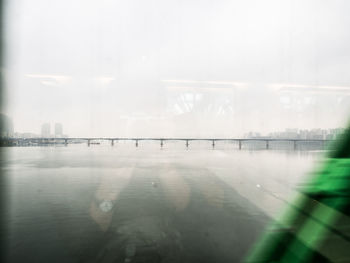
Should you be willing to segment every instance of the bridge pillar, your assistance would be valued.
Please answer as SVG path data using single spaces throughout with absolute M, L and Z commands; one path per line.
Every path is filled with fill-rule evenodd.
M 162 139 L 160 142 L 160 147 L 163 148 L 163 144 L 164 144 Z
M 135 140 L 135 146 L 138 147 L 138 140 Z
M 215 146 L 215 140 L 212 140 L 212 147 L 214 150 Z
M 114 146 L 114 140 L 112 138 L 111 142 L 111 146 Z
M 189 142 L 190 141 L 186 140 L 186 148 L 190 147 L 189 146 Z
M 90 139 L 88 139 L 87 142 L 87 146 L 90 147 Z
M 66 138 L 64 141 L 64 145 L 67 146 L 68 144 L 68 140 Z
M 269 142 L 270 141 L 266 140 L 266 149 L 269 149 Z
M 237 141 L 239 142 L 239 150 L 243 149 L 242 148 L 242 141 L 241 140 Z

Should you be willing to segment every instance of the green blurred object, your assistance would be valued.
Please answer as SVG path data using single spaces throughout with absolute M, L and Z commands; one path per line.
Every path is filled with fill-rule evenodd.
M 331 146 L 336 149 L 328 151 L 328 156 L 319 168 L 312 175 L 311 180 L 298 189 L 298 194 L 294 201 L 289 202 L 284 213 L 271 224 L 265 232 L 262 237 L 249 253 L 244 262 L 343 262 L 350 262 L 350 134 L 349 129 L 346 129 L 345 134 Z

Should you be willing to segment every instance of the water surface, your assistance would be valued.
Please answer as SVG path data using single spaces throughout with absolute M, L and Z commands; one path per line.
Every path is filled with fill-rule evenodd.
M 315 164 L 319 154 L 306 151 L 238 150 L 225 145 L 217 146 L 215 150 L 204 144 L 192 145 L 189 149 L 175 143 L 166 145 L 163 150 L 153 143 L 144 144 L 137 148 L 130 144 L 119 144 L 113 147 L 106 145 L 70 145 L 66 147 L 14 147 L 2 149 L 6 157 L 2 165 L 3 177 L 6 184 L 4 220 L 6 227 L 5 239 L 8 262 L 236 262 L 241 260 L 272 218 L 276 215 L 295 187 Z M 99 205 L 105 201 L 112 204 L 111 210 L 105 211 Z

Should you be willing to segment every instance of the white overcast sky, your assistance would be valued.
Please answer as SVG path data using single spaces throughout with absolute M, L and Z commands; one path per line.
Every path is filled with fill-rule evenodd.
M 74 136 L 238 136 L 250 130 L 266 132 L 288 128 L 329 128 L 344 126 L 350 110 L 350 15 L 350 1 L 343 0 L 128 0 L 10 0 L 6 6 L 6 64 L 5 69 L 7 105 L 5 111 L 13 120 L 16 131 L 40 133 L 40 126 L 45 122 L 62 122 L 66 134 Z

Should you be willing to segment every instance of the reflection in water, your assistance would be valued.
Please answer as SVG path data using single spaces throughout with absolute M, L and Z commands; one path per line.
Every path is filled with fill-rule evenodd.
M 208 205 L 223 209 L 224 194 L 224 189 L 216 182 L 215 177 L 211 176 L 210 177 L 208 174 L 204 174 L 198 178 L 198 185 L 201 192 L 204 196 L 208 204 Z
M 112 215 L 114 205 L 117 201 L 120 193 L 128 184 L 130 180 L 132 174 L 133 168 L 121 168 L 115 170 L 115 174 L 111 175 L 102 175 L 100 180 L 101 180 L 99 185 L 94 196 L 94 200 L 91 202 L 90 209 L 90 214 L 92 218 L 100 227 L 102 231 L 106 231 L 108 228 L 111 222 L 113 214 Z
M 177 172 L 176 170 L 172 170 L 168 168 L 168 169 L 162 171 L 159 176 L 163 188 L 164 194 L 168 200 L 172 203 L 177 211 L 181 211 L 185 209 L 188 205 L 190 200 L 190 194 L 191 194 L 189 185 L 187 184 L 182 175 Z
M 262 231 L 271 216 L 278 208 L 270 194 L 278 188 L 280 175 L 289 176 L 283 163 L 293 163 L 295 174 L 301 174 L 310 168 L 313 160 L 309 155 L 304 156 L 275 152 L 222 151 L 165 149 L 161 151 L 146 147 L 135 149 L 127 146 L 90 148 L 78 147 L 36 148 L 8 148 L 8 161 L 3 165 L 10 190 L 8 198 L 9 202 L 8 233 L 6 237 L 8 262 L 205 262 L 233 262 L 241 260 Z M 297 175 L 294 180 L 289 178 L 284 188 L 289 189 L 297 182 Z M 285 196 L 279 192 L 280 197 L 287 197 L 287 190 Z

